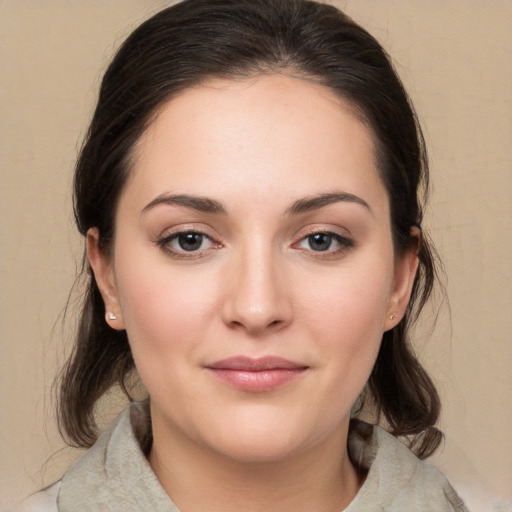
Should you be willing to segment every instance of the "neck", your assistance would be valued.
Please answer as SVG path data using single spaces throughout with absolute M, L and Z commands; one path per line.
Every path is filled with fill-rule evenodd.
M 169 430 L 158 425 L 153 425 L 154 442 L 149 456 L 149 462 L 161 484 L 178 508 L 186 512 L 196 512 L 213 509 L 218 512 L 231 512 L 243 510 L 247 512 L 292 510 L 298 512 L 314 510 L 320 512 L 340 512 L 351 502 L 361 485 L 363 478 L 350 462 L 347 451 L 348 422 L 343 432 L 337 431 L 329 438 L 300 453 L 296 453 L 282 460 L 250 462 L 235 460 L 195 443 L 180 432 L 173 432 L 169 436 Z

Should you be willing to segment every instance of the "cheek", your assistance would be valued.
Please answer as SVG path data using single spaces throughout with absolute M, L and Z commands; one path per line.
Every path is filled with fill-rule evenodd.
M 207 286 L 208 281 L 198 272 L 177 271 L 168 265 L 145 264 L 142 258 L 132 257 L 116 259 L 116 270 L 119 298 L 125 326 L 135 359 L 138 367 L 144 364 L 150 365 L 166 359 L 168 364 L 177 364 L 178 360 L 175 356 L 179 353 L 190 351 L 198 341 L 199 334 L 212 316 L 216 297 L 213 288 Z
M 346 265 L 324 275 L 311 275 L 309 279 L 303 279 L 297 286 L 300 290 L 301 298 L 299 302 L 302 311 L 299 316 L 304 315 L 310 319 L 308 323 L 322 330 L 324 335 L 335 332 L 347 340 L 355 338 L 364 339 L 373 339 L 372 333 L 382 334 L 393 285 L 393 259 L 389 258 L 372 258 L 366 263 L 354 265 Z
M 119 281 L 124 283 L 120 288 L 120 298 L 125 326 L 136 368 L 139 375 L 153 401 L 163 407 L 181 408 L 195 403 L 194 387 L 189 385 L 197 376 L 191 376 L 190 369 L 196 367 L 201 344 L 211 324 L 215 300 L 213 290 L 201 285 L 201 277 L 172 271 L 167 267 L 155 266 L 149 268 L 142 268 L 140 272 L 135 269 L 126 274 L 127 268 L 119 267 Z
M 392 276 L 393 260 L 391 256 L 387 258 L 375 258 L 358 267 L 348 265 L 339 269 L 337 273 L 328 276 L 324 279 L 309 280 L 301 285 L 300 310 L 297 315 L 301 328 L 308 331 L 309 338 L 315 339 L 324 354 L 329 358 L 330 378 L 335 387 L 342 385 L 355 399 L 365 384 L 376 358 L 384 330 L 393 282 Z

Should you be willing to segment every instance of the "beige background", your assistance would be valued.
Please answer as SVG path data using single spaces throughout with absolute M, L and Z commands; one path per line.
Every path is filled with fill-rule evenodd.
M 439 386 L 444 405 L 442 427 L 446 434 L 445 446 L 432 461 L 442 468 L 474 510 L 512 510 L 512 108 L 512 0 L 348 0 L 336 2 L 367 28 L 388 48 L 415 102 L 429 144 L 435 189 L 428 219 L 446 267 L 451 316 L 445 303 L 433 334 L 428 340 L 429 322 L 419 330 L 417 347 Z M 57 478 L 75 454 L 61 448 L 52 417 L 51 386 L 56 369 L 65 355 L 62 313 L 82 250 L 73 229 L 70 207 L 71 172 L 78 147 L 88 122 L 101 74 L 114 49 L 140 21 L 169 2 L 153 0 L 0 0 L 0 235 L 1 239 L 0 326 L 0 509 L 4 510 L 20 497 Z

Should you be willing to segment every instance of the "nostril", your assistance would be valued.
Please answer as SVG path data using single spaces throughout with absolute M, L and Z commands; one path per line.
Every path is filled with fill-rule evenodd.
M 235 328 L 239 328 L 243 327 L 243 326 L 242 322 L 238 321 L 231 321 L 229 324 L 230 327 Z
M 267 321 L 263 319 L 245 318 L 241 320 L 233 320 L 228 322 L 228 326 L 232 329 L 237 330 L 245 330 L 253 334 L 257 334 L 266 331 L 274 331 L 279 329 L 284 323 L 281 319 L 276 319 L 271 321 Z

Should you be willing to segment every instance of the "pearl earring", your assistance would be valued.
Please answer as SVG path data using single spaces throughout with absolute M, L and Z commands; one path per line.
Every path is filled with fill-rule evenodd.
M 391 320 L 393 320 L 398 316 L 395 313 L 391 313 L 389 316 L 390 321 Z
M 108 319 L 111 320 L 116 320 L 117 318 L 115 314 L 111 312 L 109 312 L 108 315 Z

